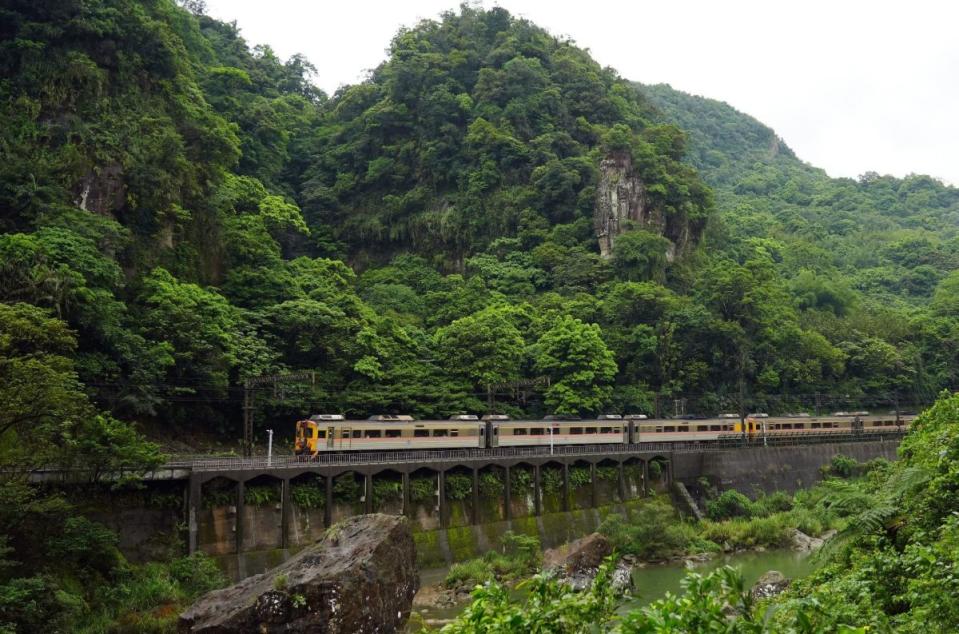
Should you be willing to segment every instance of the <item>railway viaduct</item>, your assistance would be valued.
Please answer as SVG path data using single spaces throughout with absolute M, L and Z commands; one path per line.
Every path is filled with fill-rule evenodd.
M 839 453 L 863 461 L 879 457 L 894 459 L 902 432 L 886 431 L 855 434 L 796 435 L 762 443 L 740 441 L 651 443 L 581 446 L 377 452 L 325 455 L 312 462 L 290 457 L 220 458 L 200 457 L 175 459 L 146 479 L 180 486 L 183 495 L 178 522 L 186 528 L 189 550 L 223 554 L 293 547 L 313 541 L 338 520 L 353 514 L 380 512 L 406 514 L 420 530 L 428 531 L 500 522 L 542 521 L 543 516 L 619 503 L 660 491 L 675 490 L 677 484 L 694 485 L 708 481 L 710 485 L 753 493 L 778 490 L 792 491 L 815 482 L 832 457 Z

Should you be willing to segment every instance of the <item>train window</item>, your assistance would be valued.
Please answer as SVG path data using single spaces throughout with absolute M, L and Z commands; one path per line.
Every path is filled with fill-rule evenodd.
M 583 434 L 583 428 L 581 427 L 571 427 L 569 431 L 570 435 L 579 435 Z
M 664 428 L 660 426 L 657 426 L 655 429 L 656 432 L 663 432 Z
M 697 431 L 708 431 L 710 430 L 710 426 L 704 425 L 697 425 L 696 430 Z M 718 426 L 711 426 L 714 430 Z
M 342 430 L 341 435 L 342 439 L 346 439 L 350 438 L 350 431 L 348 430 Z
M 385 438 L 397 438 L 401 437 L 401 430 L 395 429 L 389 429 L 385 431 Z
M 794 425 L 794 429 L 805 429 L 805 423 L 795 423 Z
M 381 436 L 381 430 L 365 430 L 365 434 L 364 434 L 366 438 L 380 438 Z
M 603 427 L 601 428 L 600 429 L 600 433 L 605 434 L 613 433 L 613 428 L 611 427 Z
M 319 432 L 318 430 L 317 438 L 321 439 L 325 439 L 326 437 L 326 431 L 324 430 L 320 430 Z
M 820 423 L 813 422 L 812 424 L 811 422 L 811 428 L 814 429 L 818 429 L 821 427 Z
M 675 432 L 675 427 L 673 426 L 666 426 L 661 429 L 665 432 Z
M 433 437 L 446 437 L 448 434 L 448 430 L 444 429 L 436 429 L 434 430 L 433 431 Z
M 873 423 L 873 427 L 877 427 L 885 425 L 883 421 L 876 421 L 874 422 Z
M 712 425 L 708 427 L 710 431 L 720 431 L 720 426 L 718 425 Z
M 530 428 L 529 432 L 531 436 L 532 435 L 540 436 L 545 435 L 545 431 L 544 428 Z
M 792 424 L 786 423 L 785 423 L 781 425 L 782 430 L 783 429 L 792 429 Z
M 586 434 L 596 434 L 599 430 L 595 427 L 587 427 L 583 429 Z
M 360 430 L 355 430 L 352 432 L 352 436 L 354 439 L 363 437 L 362 436 L 362 431 Z
M 415 429 L 414 432 L 414 437 L 428 437 L 429 435 L 429 431 L 425 429 Z
M 516 436 L 523 436 L 527 435 L 527 429 L 523 428 L 514 428 L 513 431 L 513 435 Z
M 459 435 L 459 430 L 457 429 L 454 429 L 450 430 L 450 436 L 453 437 L 458 437 Z

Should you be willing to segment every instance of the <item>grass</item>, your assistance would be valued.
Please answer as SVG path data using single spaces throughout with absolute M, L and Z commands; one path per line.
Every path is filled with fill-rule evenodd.
M 102 587 L 98 593 L 96 604 L 100 608 L 83 615 L 76 631 L 85 634 L 108 632 L 119 634 L 175 632 L 179 613 L 201 595 L 225 584 L 225 579 L 213 560 L 201 553 L 164 563 L 157 562 L 126 568 L 113 585 Z
M 451 567 L 443 583 L 449 588 L 470 587 L 492 581 L 511 581 L 538 572 L 542 562 L 541 546 L 538 539 L 525 535 L 508 532 L 501 538 L 498 550 L 488 552 L 482 557 L 455 564 Z

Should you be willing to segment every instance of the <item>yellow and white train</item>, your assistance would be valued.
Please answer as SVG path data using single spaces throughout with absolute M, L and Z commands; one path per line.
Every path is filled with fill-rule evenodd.
M 874 415 L 867 412 L 837 412 L 831 415 L 819 416 L 804 415 L 772 417 L 763 414 L 751 414 L 741 421 L 737 414 L 705 419 L 649 419 L 642 415 L 605 415 L 586 420 L 549 417 L 542 420 L 512 420 L 502 415 L 491 415 L 480 418 L 474 415 L 459 415 L 446 420 L 418 420 L 406 415 L 381 415 L 362 420 L 349 420 L 340 415 L 316 415 L 296 423 L 295 454 L 301 456 L 316 456 L 322 453 L 357 451 L 441 449 L 605 444 L 633 444 L 642 442 L 713 441 L 738 435 L 747 439 L 769 438 L 786 434 L 868 433 L 872 431 L 893 430 L 907 428 L 915 416 L 898 414 Z

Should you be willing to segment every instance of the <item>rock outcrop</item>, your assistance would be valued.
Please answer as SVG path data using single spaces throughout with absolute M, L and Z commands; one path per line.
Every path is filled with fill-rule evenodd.
M 672 245 L 666 254 L 667 259 L 671 261 L 698 237 L 683 215 L 667 217 L 662 210 L 649 202 L 645 183 L 636 169 L 628 152 L 612 152 L 601 160 L 594 204 L 593 222 L 602 257 L 608 258 L 612 255 L 616 236 L 632 228 L 644 228 L 662 235 L 671 241 Z
M 809 552 L 817 550 L 824 544 L 824 542 L 834 535 L 836 531 L 832 530 L 825 533 L 820 537 L 812 537 L 794 528 L 791 538 L 792 544 L 792 548 L 797 551 L 804 552 Z
M 228 634 L 254 632 L 263 634 L 282 633 L 328 633 L 333 634 L 395 632 L 408 616 L 418 582 L 415 560 L 415 548 L 408 520 L 399 516 L 373 514 L 348 518 L 330 528 L 324 538 L 281 565 L 263 574 L 246 579 L 233 586 L 207 594 L 181 615 L 177 630 L 182 633 Z
M 544 553 L 544 564 L 546 568 L 554 570 L 560 574 L 571 576 L 586 573 L 595 573 L 605 558 L 612 554 L 613 548 L 607 538 L 596 532 L 557 548 L 548 550 Z
M 604 560 L 614 551 L 608 539 L 599 533 L 593 533 L 575 541 L 557 548 L 548 550 L 544 554 L 544 568 L 553 572 L 561 582 L 565 583 L 577 590 L 583 590 L 590 586 Z M 630 565 L 621 563 L 613 572 L 612 584 L 614 588 L 627 591 L 631 586 Z
M 606 157 L 600 163 L 594 211 L 594 225 L 602 257 L 609 257 L 612 253 L 615 237 L 624 231 L 629 221 L 641 223 L 649 216 L 645 185 L 633 168 L 631 156 L 624 152 L 617 152 Z
M 781 593 L 787 589 L 790 583 L 790 579 L 786 577 L 781 573 L 774 570 L 770 570 L 762 575 L 753 586 L 751 590 L 753 597 L 758 598 L 765 598 L 775 596 Z

